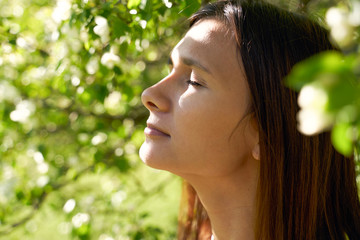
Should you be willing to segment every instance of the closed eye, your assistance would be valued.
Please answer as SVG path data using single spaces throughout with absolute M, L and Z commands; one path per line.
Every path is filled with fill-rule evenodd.
M 188 85 L 191 85 L 197 87 L 203 86 L 201 84 L 197 82 L 190 79 L 186 81 Z

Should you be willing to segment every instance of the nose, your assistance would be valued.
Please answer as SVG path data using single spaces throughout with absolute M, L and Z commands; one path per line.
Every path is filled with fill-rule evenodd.
M 167 91 L 161 80 L 160 82 L 144 90 L 142 94 L 141 99 L 143 104 L 149 111 L 160 112 L 166 112 L 170 110 L 170 100 L 167 94 L 166 95 Z

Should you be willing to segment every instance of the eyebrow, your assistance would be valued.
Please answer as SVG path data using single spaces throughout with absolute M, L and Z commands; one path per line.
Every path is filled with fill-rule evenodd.
M 201 64 L 201 63 L 194 59 L 187 57 L 181 57 L 180 59 L 182 63 L 186 65 L 191 67 L 195 67 L 203 71 L 209 73 L 207 74 L 212 74 L 210 70 Z M 171 56 L 170 56 L 168 60 L 168 64 L 171 65 L 173 65 L 173 62 Z

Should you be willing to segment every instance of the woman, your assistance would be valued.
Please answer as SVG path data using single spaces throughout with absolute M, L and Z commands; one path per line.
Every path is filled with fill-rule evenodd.
M 190 184 L 184 188 L 187 193 L 185 197 L 188 208 L 184 210 L 188 218 L 180 220 L 179 239 L 209 239 L 226 240 L 259 239 L 263 240 L 304 239 L 360 239 L 360 207 L 355 178 L 354 161 L 339 154 L 333 149 L 328 133 L 310 137 L 299 134 L 296 129 L 297 94 L 283 85 L 283 79 L 290 71 L 294 64 L 314 54 L 334 48 L 328 40 L 326 31 L 317 24 L 305 18 L 257 1 L 221 1 L 205 6 L 190 18 L 190 30 L 172 51 L 170 59 L 171 73 L 155 85 L 145 90 L 141 99 L 150 112 L 145 131 L 146 139 L 140 150 L 140 157 L 148 166 L 169 171 L 180 176 Z

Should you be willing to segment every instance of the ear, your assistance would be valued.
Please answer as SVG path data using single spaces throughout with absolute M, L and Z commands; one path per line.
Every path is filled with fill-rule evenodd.
M 256 160 L 260 160 L 260 154 L 259 135 L 259 129 L 257 120 L 254 113 L 251 113 L 250 116 L 250 122 L 249 126 L 250 138 L 250 145 L 252 157 Z
M 252 155 L 255 160 L 260 160 L 260 148 L 259 143 L 256 143 L 252 150 Z

